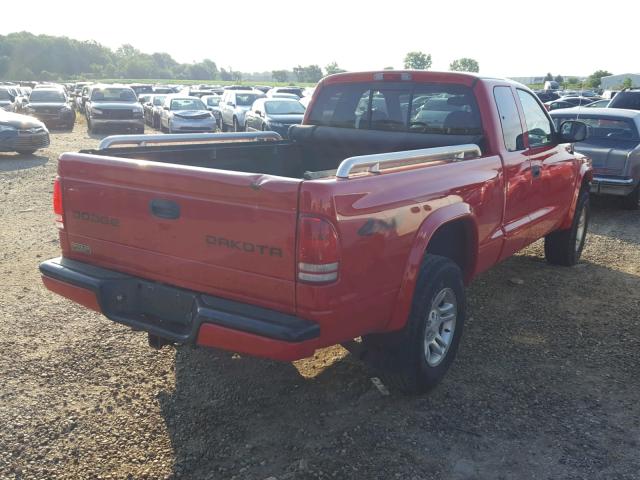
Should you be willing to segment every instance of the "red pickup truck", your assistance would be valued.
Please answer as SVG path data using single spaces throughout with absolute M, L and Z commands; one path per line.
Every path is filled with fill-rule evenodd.
M 586 157 L 574 153 L 572 144 L 587 136 L 584 124 L 568 120 L 557 131 L 543 106 L 528 88 L 510 81 L 458 73 L 387 71 L 339 74 L 327 77 L 318 84 L 302 125 L 290 126 L 288 142 L 273 132 L 107 137 L 96 150 L 62 154 L 54 190 L 54 207 L 63 256 L 40 264 L 45 287 L 121 323 L 149 333 L 150 344 L 189 343 L 287 361 L 312 355 L 316 349 L 361 338 L 366 353 L 388 381 L 408 392 L 427 391 L 441 379 L 455 356 L 465 320 L 465 285 L 485 270 L 544 236 L 547 261 L 567 266 L 576 263 L 584 246 L 589 211 L 588 196 L 591 167 Z

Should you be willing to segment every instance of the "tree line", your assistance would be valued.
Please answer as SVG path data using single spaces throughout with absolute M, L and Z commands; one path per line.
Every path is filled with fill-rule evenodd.
M 0 80 L 37 80 L 50 81 L 70 79 L 130 78 L 141 79 L 173 79 L 241 81 L 244 75 L 250 79 L 308 82 L 316 82 L 325 75 L 343 71 L 335 61 L 326 66 L 324 71 L 317 65 L 297 66 L 289 70 L 275 70 L 271 72 L 244 74 L 231 68 L 219 68 L 215 61 L 208 59 L 193 63 L 179 63 L 168 53 L 144 53 L 129 44 L 125 44 L 114 51 L 94 41 L 81 41 L 69 38 L 46 35 L 35 35 L 28 32 L 19 32 L 0 37 Z

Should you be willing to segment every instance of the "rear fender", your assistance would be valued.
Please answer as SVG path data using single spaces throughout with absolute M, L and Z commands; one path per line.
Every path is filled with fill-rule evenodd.
M 406 265 L 392 318 L 385 330 L 390 331 L 400 330 L 404 327 L 411 309 L 412 301 L 421 264 L 428 246 L 435 232 L 441 227 L 453 221 L 465 218 L 470 219 L 474 226 L 474 236 L 473 243 L 476 247 L 470 259 L 468 267 L 465 273 L 465 284 L 471 280 L 477 259 L 477 225 L 470 207 L 467 203 L 456 203 L 436 210 L 423 221 L 417 233 Z

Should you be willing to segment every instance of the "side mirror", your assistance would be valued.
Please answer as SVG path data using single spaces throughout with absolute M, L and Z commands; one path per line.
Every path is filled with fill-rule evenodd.
M 167 106 L 165 106 L 164 105 L 163 110 L 169 111 L 169 107 Z
M 588 128 L 586 124 L 579 121 L 570 120 L 563 122 L 560 126 L 559 133 L 559 137 L 560 143 L 574 143 L 584 141 L 588 136 Z
M 255 114 L 256 114 L 261 117 L 263 116 L 262 112 L 259 110 L 255 110 Z
M 22 104 L 27 104 L 29 103 L 29 99 L 27 97 L 23 97 L 21 100 Z
M 235 107 L 236 105 L 232 102 L 228 102 L 227 106 L 228 105 L 230 107 Z

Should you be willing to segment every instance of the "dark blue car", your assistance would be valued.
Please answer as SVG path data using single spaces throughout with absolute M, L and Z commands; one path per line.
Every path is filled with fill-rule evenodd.
M 255 101 L 250 110 L 245 115 L 246 131 L 274 131 L 280 134 L 283 138 L 287 138 L 289 127 L 295 124 L 301 124 L 305 111 L 305 107 L 298 100 L 282 98 L 262 98 Z
M 21 154 L 30 154 L 41 148 L 46 148 L 50 143 L 49 133 L 46 127 L 41 121 L 29 116 L 4 111 L 0 109 L 0 152 L 17 152 Z

